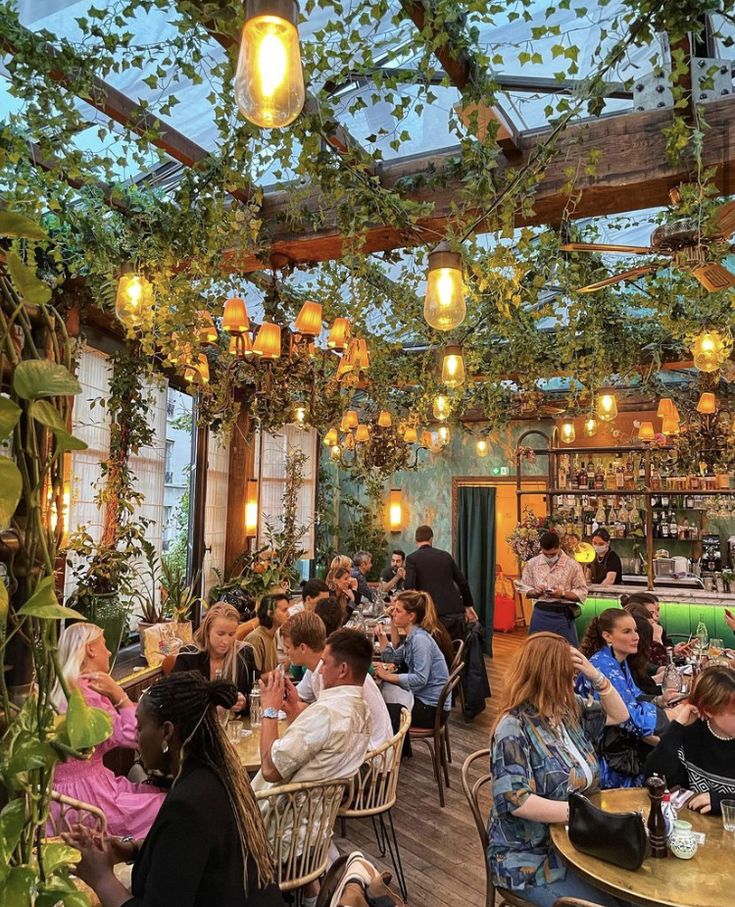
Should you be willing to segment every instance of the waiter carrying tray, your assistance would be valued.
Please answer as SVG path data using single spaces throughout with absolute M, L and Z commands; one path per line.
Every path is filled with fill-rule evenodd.
M 521 583 L 518 588 L 535 602 L 528 633 L 548 631 L 561 635 L 576 647 L 579 643 L 577 631 L 574 621 L 581 613 L 580 603 L 585 602 L 587 591 L 582 565 L 561 550 L 559 537 L 555 532 L 547 531 L 540 538 L 541 553 L 528 561 L 523 570 Z

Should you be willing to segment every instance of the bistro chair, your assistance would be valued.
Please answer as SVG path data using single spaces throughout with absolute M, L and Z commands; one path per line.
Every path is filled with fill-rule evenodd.
M 74 824 L 81 824 L 100 833 L 107 831 L 107 821 L 104 812 L 95 806 L 52 790 L 51 799 L 58 805 L 58 809 L 49 810 L 49 826 L 54 836 L 58 836 L 63 832 L 68 832 Z
M 456 688 L 461 681 L 461 675 L 465 663 L 461 662 L 451 673 L 441 692 L 437 706 L 434 728 L 423 728 L 409 727 L 409 738 L 413 740 L 420 740 L 426 744 L 431 757 L 434 774 L 438 789 L 440 805 L 443 809 L 445 801 L 442 777 L 442 772 L 448 789 L 450 786 L 448 767 L 448 724 L 449 712 L 444 710 L 444 705 L 448 697 Z
M 482 787 L 491 781 L 491 775 L 489 771 L 480 775 L 474 782 L 470 781 L 469 775 L 475 761 L 482 760 L 486 766 L 489 762 L 490 748 L 485 748 L 469 755 L 463 765 L 461 775 L 463 791 L 469 804 L 480 839 L 486 876 L 486 896 L 485 903 L 486 907 L 496 907 L 496 893 L 499 899 L 498 907 L 531 907 L 531 903 L 510 890 L 496 887 L 493 882 L 487 858 L 487 853 L 489 842 L 486 824 L 486 820 L 483 816 L 478 801 L 478 796 Z M 570 899 L 561 899 L 565 902 Z M 555 907 L 561 902 L 557 901 Z
M 294 891 L 317 879 L 326 871 L 328 864 L 328 853 L 338 810 L 351 779 L 340 779 L 335 781 L 291 783 L 256 792 L 256 800 L 269 802 L 269 812 L 265 819 L 267 835 L 273 851 L 278 884 L 282 892 Z
M 455 670 L 462 661 L 466 642 L 462 639 L 453 639 L 452 644 L 455 651 L 455 655 L 450 669 L 450 673 Z M 464 716 L 464 708 L 465 704 L 463 684 L 461 682 L 457 688 L 457 693 L 456 700 L 459 704 L 462 715 Z M 451 751 L 447 737 L 448 757 L 450 763 L 452 762 Z
M 340 808 L 338 814 L 343 821 L 348 818 L 371 818 L 381 857 L 385 857 L 387 848 L 391 858 L 402 897 L 407 899 L 407 888 L 391 811 L 397 799 L 397 788 L 403 743 L 411 721 L 410 712 L 403 708 L 398 732 L 386 742 L 368 754 L 358 773 L 353 777 L 348 799 Z

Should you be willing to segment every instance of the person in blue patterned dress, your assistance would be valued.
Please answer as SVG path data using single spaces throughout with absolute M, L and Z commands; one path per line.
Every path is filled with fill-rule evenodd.
M 669 721 L 662 707 L 666 703 L 663 696 L 653 700 L 641 691 L 631 673 L 627 658 L 637 653 L 639 636 L 634 617 L 621 608 L 609 608 L 593 619 L 588 626 L 581 644 L 581 651 L 599 671 L 608 679 L 624 701 L 629 714 L 628 720 L 620 726 L 621 733 L 614 744 L 608 737 L 602 749 L 603 755 L 600 768 L 601 788 L 639 787 L 644 781 L 643 763 L 649 750 L 647 744 L 656 745 L 660 734 L 668 727 Z M 585 677 L 578 677 L 575 691 L 586 696 L 597 695 Z
M 598 890 L 565 865 L 550 841 L 549 824 L 568 822 L 569 810 L 567 799 L 569 788 L 588 792 L 598 787 L 599 768 L 595 745 L 607 724 L 619 724 L 628 719 L 628 712 L 618 692 L 586 658 L 557 633 L 540 632 L 528 638 L 510 672 L 491 739 L 492 808 L 488 825 L 489 843 L 487 857 L 495 885 L 518 893 L 526 900 L 541 907 L 550 907 L 559 897 L 578 897 L 606 907 L 617 907 L 623 902 Z M 573 692 L 574 673 L 579 671 L 599 693 L 599 700 L 585 699 Z

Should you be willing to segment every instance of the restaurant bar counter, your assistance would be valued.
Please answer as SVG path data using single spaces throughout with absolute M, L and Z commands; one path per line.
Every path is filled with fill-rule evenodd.
M 657 584 L 653 591 L 660 601 L 660 620 L 669 636 L 693 635 L 700 620 L 704 621 L 710 637 L 721 638 L 727 648 L 735 648 L 735 633 L 729 628 L 724 619 L 725 607 L 735 611 L 735 595 Z M 621 595 L 649 591 L 644 587 L 625 585 L 614 585 L 610 586 L 592 585 L 588 587 L 587 599 L 582 605 L 582 613 L 576 622 L 578 632 L 581 637 L 589 621 L 607 608 L 619 607 Z

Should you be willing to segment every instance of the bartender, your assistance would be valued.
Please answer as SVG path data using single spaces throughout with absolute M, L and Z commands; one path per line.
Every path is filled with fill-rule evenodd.
M 622 565 L 620 557 L 610 546 L 610 534 L 605 528 L 597 528 L 592 537 L 592 543 L 595 553 L 595 558 L 589 566 L 591 584 L 596 585 L 610 586 L 622 583 Z

